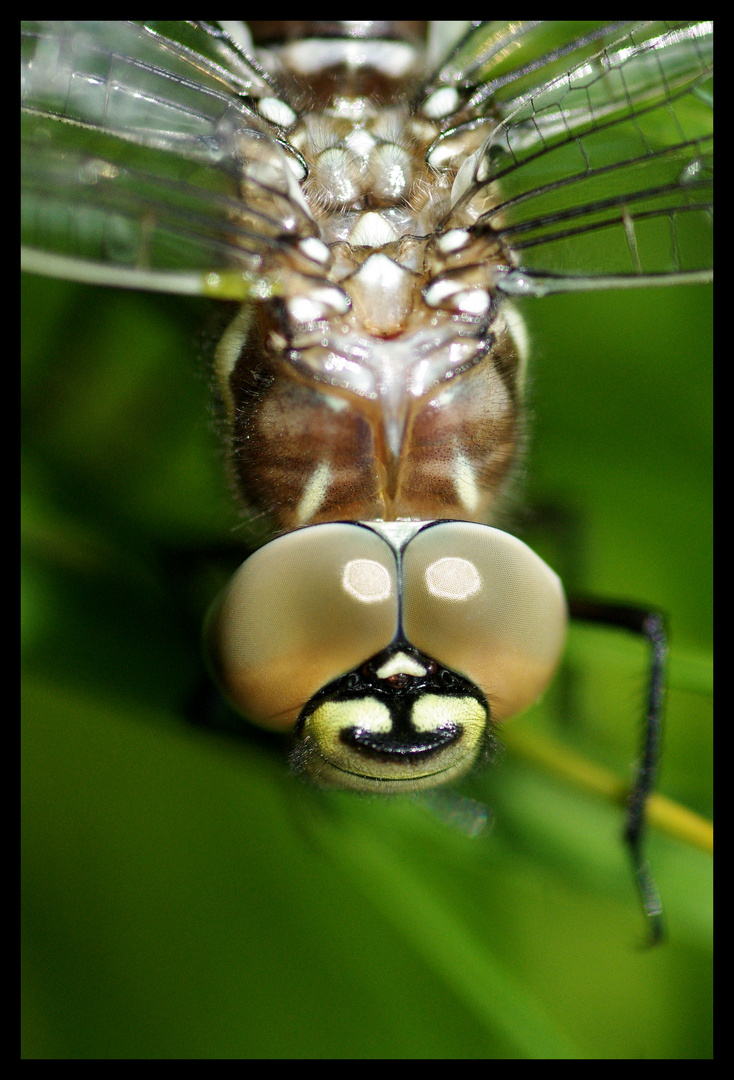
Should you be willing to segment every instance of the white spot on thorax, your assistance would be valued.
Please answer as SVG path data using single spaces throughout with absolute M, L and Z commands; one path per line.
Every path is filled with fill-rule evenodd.
M 470 239 L 470 233 L 465 229 L 452 229 L 438 238 L 437 245 L 442 254 L 450 254 L 465 247 L 468 243 Z
M 351 232 L 349 236 L 349 242 L 354 246 L 366 246 L 379 248 L 394 241 L 398 238 L 398 234 L 388 220 L 379 213 L 375 212 L 368 212 L 361 215 Z
M 432 94 L 427 98 L 422 107 L 422 113 L 432 119 L 438 119 L 449 115 L 457 109 L 460 100 L 458 92 L 455 87 L 443 87 Z
M 314 470 L 305 485 L 300 499 L 295 511 L 296 520 L 300 524 L 307 524 L 313 517 L 325 500 L 331 478 L 331 468 L 327 462 L 320 462 Z
M 283 101 L 274 97 L 263 97 L 258 104 L 258 110 L 264 118 L 281 127 L 289 128 L 297 121 L 297 116 L 290 107 Z
M 470 515 L 474 514 L 480 505 L 481 491 L 476 479 L 476 471 L 473 465 L 463 453 L 457 452 L 455 456 L 453 469 L 454 479 L 454 487 L 458 498 L 462 505 Z

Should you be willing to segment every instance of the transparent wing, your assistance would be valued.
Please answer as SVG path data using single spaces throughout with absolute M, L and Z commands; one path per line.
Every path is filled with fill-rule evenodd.
M 277 127 L 257 113 L 257 101 L 274 93 L 268 78 L 228 35 L 205 24 L 60 23 L 22 23 L 21 33 L 22 235 L 26 268 L 76 279 L 182 292 L 198 292 L 240 296 L 263 292 L 262 261 L 270 248 L 316 232 L 296 181 L 304 168 Z
M 713 26 L 710 22 L 605 24 L 552 23 L 490 24 L 474 28 L 462 39 L 429 88 L 449 84 L 460 90 L 460 103 L 442 138 L 453 137 L 463 124 L 487 123 L 490 133 L 483 146 L 463 164 L 454 186 L 449 226 L 478 216 L 479 228 L 490 230 L 503 242 L 509 267 L 500 284 L 505 291 L 524 294 L 710 279 L 713 260 Z

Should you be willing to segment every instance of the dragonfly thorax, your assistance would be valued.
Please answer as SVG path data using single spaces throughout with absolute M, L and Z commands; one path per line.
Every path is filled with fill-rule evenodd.
M 274 141 L 242 144 L 243 225 L 253 215 L 282 220 L 284 201 L 291 207 L 295 233 L 282 235 L 260 267 L 277 296 L 239 314 L 219 349 L 218 375 L 229 422 L 232 465 L 237 489 L 248 508 L 262 514 L 275 532 L 331 520 L 459 518 L 484 521 L 496 511 L 513 476 L 520 441 L 521 365 L 506 306 L 498 305 L 495 281 L 506 265 L 505 254 L 491 230 L 469 229 L 458 168 L 484 139 L 491 121 L 470 127 L 448 147 L 441 145 L 440 165 L 431 166 L 427 150 L 443 130 L 429 99 L 423 112 L 405 102 L 404 66 L 370 50 L 375 64 L 362 60 L 362 79 L 320 79 L 313 65 L 308 74 L 321 86 L 319 107 L 298 115 L 268 103 L 267 111 L 284 125 L 291 157 Z M 268 54 L 267 61 L 283 83 L 302 96 L 305 76 L 299 49 L 286 44 Z M 322 59 L 333 71 L 348 67 L 352 40 L 324 44 Z M 368 92 L 369 71 L 380 75 L 381 96 Z M 473 206 L 474 221 L 488 200 Z M 414 43 L 400 43 L 403 50 L 419 49 Z
M 521 438 L 522 369 L 506 306 L 495 309 L 488 283 L 492 268 L 470 259 L 462 268 L 455 250 L 443 256 L 436 241 L 411 238 L 377 251 L 344 248 L 312 277 L 287 268 L 280 277 L 286 284 L 285 295 L 241 312 L 220 345 L 218 368 L 229 419 L 232 464 L 238 491 L 249 507 L 267 514 L 275 531 L 331 520 L 394 520 L 398 518 L 484 520 L 497 508 L 511 479 Z

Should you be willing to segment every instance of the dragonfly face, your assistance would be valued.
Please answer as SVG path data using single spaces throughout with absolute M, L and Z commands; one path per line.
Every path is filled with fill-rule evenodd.
M 345 523 L 319 525 L 290 533 L 266 545 L 241 566 L 212 619 L 213 662 L 229 698 L 262 726 L 295 730 L 298 740 L 295 762 L 317 780 L 362 789 L 396 790 L 432 786 L 458 777 L 489 749 L 491 724 L 512 715 L 534 700 L 552 676 L 565 638 L 565 603 L 559 579 L 525 544 L 501 531 L 469 522 L 376 522 L 369 526 Z
M 446 783 L 488 755 L 492 726 L 534 701 L 552 676 L 565 638 L 565 603 L 558 579 L 524 544 L 496 527 L 517 471 L 523 436 L 524 341 L 511 296 L 706 278 L 710 257 L 710 28 L 703 24 L 564 25 L 490 24 L 473 29 L 458 44 L 424 47 L 408 29 L 389 38 L 355 40 L 334 26 L 317 38 L 288 42 L 271 23 L 255 29 L 257 45 L 203 25 L 53 24 L 28 25 L 24 45 L 26 235 L 31 268 L 140 286 L 241 297 L 246 302 L 217 350 L 217 373 L 228 422 L 231 470 L 240 500 L 277 536 L 242 565 L 210 616 L 211 664 L 227 697 L 256 724 L 297 734 L 294 763 L 319 782 L 390 791 Z

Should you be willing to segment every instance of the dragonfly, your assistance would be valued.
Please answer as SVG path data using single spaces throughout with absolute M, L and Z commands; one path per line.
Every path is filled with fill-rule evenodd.
M 709 281 L 712 274 L 712 24 L 708 22 L 528 23 L 22 23 L 22 265 L 29 271 L 77 281 L 235 301 L 239 308 L 216 348 L 215 368 L 226 425 L 229 471 L 239 503 L 271 539 L 244 561 L 207 616 L 208 664 L 225 699 L 252 724 L 293 735 L 292 768 L 319 785 L 390 794 L 450 784 L 495 755 L 498 726 L 541 697 L 559 665 L 569 616 L 628 629 L 650 644 L 650 671 L 640 759 L 629 796 L 625 835 L 653 938 L 661 936 L 661 904 L 642 849 L 645 807 L 658 765 L 666 648 L 664 619 L 644 607 L 567 599 L 555 571 L 505 527 L 523 463 L 528 341 L 515 301 L 552 294 Z

